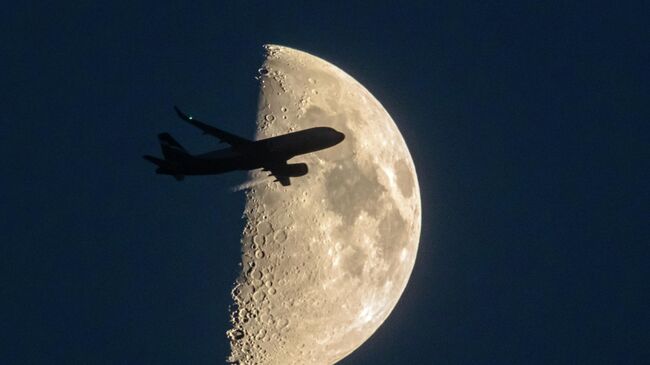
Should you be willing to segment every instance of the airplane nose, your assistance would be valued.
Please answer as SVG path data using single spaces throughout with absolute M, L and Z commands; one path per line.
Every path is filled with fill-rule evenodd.
M 338 132 L 339 141 L 343 141 L 345 138 L 346 137 L 344 133 Z

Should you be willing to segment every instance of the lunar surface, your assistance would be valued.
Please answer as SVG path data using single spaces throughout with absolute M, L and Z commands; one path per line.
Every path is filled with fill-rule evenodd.
M 227 333 L 231 345 L 230 364 L 334 364 L 356 349 L 376 331 L 396 305 L 409 279 L 417 253 L 421 223 L 420 194 L 415 169 L 407 147 L 393 120 L 381 105 L 363 86 L 337 67 L 317 57 L 286 47 L 267 45 L 265 61 L 259 71 L 260 92 L 258 108 L 256 140 L 316 126 L 332 127 L 346 135 L 346 139 L 335 147 L 291 159 L 290 163 L 307 162 L 310 172 L 302 177 L 292 178 L 292 185 L 285 187 L 268 179 L 248 190 L 244 215 L 247 221 L 242 237 L 242 271 L 232 291 L 234 302 L 231 312 L 232 327 Z M 259 171 L 251 173 L 251 179 L 264 179 L 266 173 Z

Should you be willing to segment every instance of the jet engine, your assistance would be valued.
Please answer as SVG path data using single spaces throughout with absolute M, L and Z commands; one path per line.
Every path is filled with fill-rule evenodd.
M 308 172 L 308 165 L 305 163 L 299 163 L 295 164 L 289 164 L 277 166 L 272 169 L 274 175 L 280 176 L 295 177 L 305 176 Z

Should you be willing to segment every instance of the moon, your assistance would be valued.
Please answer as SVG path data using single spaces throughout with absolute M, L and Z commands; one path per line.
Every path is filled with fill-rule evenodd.
M 265 60 L 259 71 L 260 92 L 258 106 L 256 140 L 316 126 L 332 127 L 346 135 L 346 139 L 335 147 L 292 159 L 290 163 L 305 162 L 311 168 L 307 175 L 292 179 L 292 185 L 284 187 L 270 179 L 261 171 L 251 172 L 251 179 L 263 181 L 246 191 L 245 225 L 242 237 L 242 271 L 232 292 L 234 302 L 230 314 L 232 327 L 227 333 L 232 348 L 227 362 L 241 364 L 334 364 L 363 344 L 387 318 L 397 303 L 410 277 L 417 254 L 421 223 L 420 193 L 415 168 L 406 144 L 393 120 L 379 102 L 360 84 L 340 69 L 324 60 L 304 52 L 276 45 L 265 45 Z

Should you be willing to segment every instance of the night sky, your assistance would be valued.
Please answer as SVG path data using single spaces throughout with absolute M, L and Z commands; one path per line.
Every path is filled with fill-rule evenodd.
M 245 173 L 189 178 L 182 182 L 154 174 L 155 167 L 140 158 L 144 154 L 160 155 L 156 133 L 168 131 L 193 153 L 217 148 L 216 141 L 183 123 L 172 113 L 174 104 L 212 124 L 249 138 L 253 136 L 258 90 L 254 76 L 262 61 L 262 44 L 273 43 L 301 49 L 335 63 L 369 89 L 393 116 L 414 157 L 422 194 L 423 226 L 417 262 L 405 293 L 386 323 L 342 364 L 640 364 L 649 358 L 648 187 L 649 22 L 650 7 L 642 2 L 484 2 L 446 1 L 417 6 L 379 3 L 301 5 L 297 2 L 218 5 L 215 1 L 181 2 L 34 2 L 26 1 L 2 5 L 0 28 L 0 364 L 224 364 L 229 349 L 226 337 L 231 284 L 238 275 L 244 194 L 229 190 L 246 179 Z

